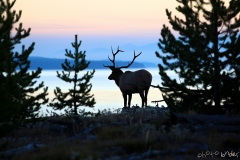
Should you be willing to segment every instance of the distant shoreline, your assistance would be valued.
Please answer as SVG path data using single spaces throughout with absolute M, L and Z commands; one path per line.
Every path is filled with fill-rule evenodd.
M 61 64 L 64 63 L 65 59 L 61 58 L 50 58 L 40 57 L 30 56 L 29 59 L 31 63 L 30 65 L 30 69 L 33 70 L 34 70 L 40 67 L 41 68 L 44 70 L 53 70 L 62 69 Z M 98 60 L 100 61 L 93 60 L 89 60 L 90 63 L 88 68 L 86 69 L 105 69 L 107 68 L 102 65 L 111 65 L 109 61 L 110 60 Z M 134 62 L 130 68 L 157 68 L 157 66 L 155 63 L 147 62 Z M 117 65 L 120 66 L 125 65 L 129 63 L 128 61 L 116 61 Z M 71 63 L 71 60 L 70 61 Z

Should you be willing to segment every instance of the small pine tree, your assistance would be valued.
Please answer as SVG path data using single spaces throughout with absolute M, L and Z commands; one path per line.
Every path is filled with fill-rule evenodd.
M 75 36 L 75 41 L 76 42 L 72 43 L 72 47 L 75 49 L 75 53 L 73 53 L 69 50 L 66 49 L 66 53 L 65 56 L 71 59 L 73 60 L 71 60 L 65 59 L 64 63 L 62 63 L 62 67 L 64 71 L 62 71 L 62 74 L 57 71 L 57 77 L 64 81 L 68 83 L 73 83 L 73 88 L 68 90 L 70 91 L 69 92 L 63 93 L 59 87 L 57 87 L 54 91 L 55 97 L 52 102 L 54 102 L 48 105 L 52 107 L 56 110 L 60 110 L 66 107 L 70 107 L 70 112 L 75 114 L 76 116 L 78 113 L 78 107 L 83 106 L 94 107 L 95 101 L 94 97 L 90 93 L 92 87 L 91 83 L 89 83 L 95 72 L 95 69 L 91 72 L 87 71 L 80 79 L 78 74 L 79 72 L 84 70 L 88 67 L 90 63 L 85 60 L 86 55 L 86 51 L 82 52 L 81 50 L 79 53 L 79 48 L 81 44 L 81 40 L 78 44 L 78 39 L 76 34 Z M 72 77 L 71 73 L 73 73 Z
M 7 131 L 6 127 L 10 124 L 16 124 L 20 120 L 28 118 L 34 118 L 38 115 L 38 111 L 39 111 L 42 104 L 46 104 L 49 100 L 46 98 L 47 92 L 47 87 L 43 88 L 45 83 L 42 82 L 36 86 L 36 79 L 40 78 L 41 69 L 39 68 L 35 71 L 29 72 L 30 62 L 28 59 L 30 55 L 34 48 L 34 42 L 26 49 L 24 44 L 20 53 L 14 50 L 14 46 L 21 43 L 21 39 L 28 37 L 30 34 L 30 29 L 24 30 L 21 22 L 14 32 L 12 31 L 13 25 L 17 23 L 20 19 L 21 15 L 21 10 L 17 15 L 16 11 L 12 11 L 12 7 L 15 5 L 16 0 L 12 2 L 8 1 L 0 0 L 0 96 L 0 111 L 0 124 L 1 132 L 5 125 L 4 131 Z M 43 89 L 43 93 L 39 90 Z
M 173 17 L 171 12 L 166 9 L 166 13 L 173 30 L 179 32 L 179 36 L 175 38 L 175 36 L 165 24 L 160 32 L 162 37 L 159 41 L 158 45 L 162 52 L 162 53 L 156 52 L 157 57 L 161 58 L 162 64 L 159 64 L 160 75 L 163 81 L 161 84 L 169 89 L 167 91 L 164 87 L 162 90 L 166 103 L 174 110 L 195 110 L 201 112 L 213 114 L 218 114 L 223 112 L 223 108 L 230 105 L 240 108 L 240 93 L 239 89 L 240 85 L 239 77 L 240 61 L 240 37 L 239 33 L 240 21 L 239 12 L 240 14 L 240 0 L 230 0 L 228 6 L 226 6 L 223 0 L 176 0 L 181 4 L 175 9 L 185 17 L 183 18 Z M 169 77 L 166 71 L 173 70 L 179 77 L 180 81 Z

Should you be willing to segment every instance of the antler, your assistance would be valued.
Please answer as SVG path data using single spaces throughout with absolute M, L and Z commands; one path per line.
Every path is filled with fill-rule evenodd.
M 107 65 L 108 66 L 104 65 L 102 66 L 107 67 L 108 67 L 112 69 L 112 68 L 116 68 L 115 65 L 115 59 L 116 55 L 120 52 L 125 52 L 119 49 L 119 45 L 117 51 L 114 53 L 111 45 L 112 55 L 113 55 L 113 59 L 110 59 L 108 55 L 108 59 L 113 63 L 113 66 Z M 130 67 L 136 58 L 140 55 L 141 55 L 142 52 L 140 52 L 137 56 L 134 50 L 134 57 L 132 61 L 126 66 L 118 67 L 119 69 L 122 68 L 126 68 Z
M 135 54 L 135 50 L 134 52 L 134 57 L 132 61 L 131 60 L 131 64 L 130 62 L 127 66 L 118 67 L 121 68 L 127 68 L 132 65 L 132 64 L 134 61 L 142 52 L 141 52 L 137 55 Z
M 112 55 L 113 53 L 113 59 L 110 59 L 108 55 L 108 59 L 113 63 L 113 66 L 111 66 L 107 65 L 109 66 L 102 65 L 105 67 L 114 67 L 115 69 L 115 56 L 120 52 L 125 52 L 121 50 L 119 50 L 119 45 L 117 51 L 114 53 L 111 45 Z

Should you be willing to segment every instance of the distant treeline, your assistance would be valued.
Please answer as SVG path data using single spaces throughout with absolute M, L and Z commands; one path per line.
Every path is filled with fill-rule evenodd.
M 64 61 L 65 59 L 50 58 L 40 57 L 30 57 L 29 59 L 31 63 L 30 65 L 30 69 L 34 70 L 38 68 L 39 67 L 43 69 L 44 70 L 55 70 L 62 69 L 61 65 Z M 110 60 L 104 60 L 98 61 L 90 60 L 90 64 L 88 68 L 89 69 L 105 69 L 107 68 L 103 67 L 103 63 L 105 65 L 110 65 L 112 64 L 108 61 Z M 129 67 L 132 68 L 145 68 L 152 67 L 156 67 L 158 66 L 153 63 L 146 62 L 138 63 L 140 62 L 135 62 Z M 116 61 L 116 63 L 119 67 L 125 65 L 129 63 L 130 62 L 124 61 Z M 70 61 L 71 63 L 71 60 Z

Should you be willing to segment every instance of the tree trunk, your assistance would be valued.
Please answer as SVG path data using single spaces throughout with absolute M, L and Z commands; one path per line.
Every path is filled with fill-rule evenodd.
M 214 0 L 213 3 L 213 36 L 213 42 L 214 46 L 213 50 L 214 54 L 214 70 L 213 87 L 213 92 L 214 100 L 216 111 L 217 112 L 221 110 L 220 106 L 221 101 L 220 84 L 220 73 L 219 58 L 218 41 L 218 25 L 217 23 L 218 19 L 218 15 L 216 5 Z
M 77 104 L 76 94 L 76 90 L 77 78 L 77 74 L 75 70 L 74 73 L 75 71 L 74 80 L 74 88 L 73 93 L 74 91 L 73 95 L 74 103 L 74 114 L 77 115 L 78 115 L 77 110 L 77 106 L 76 102 Z

